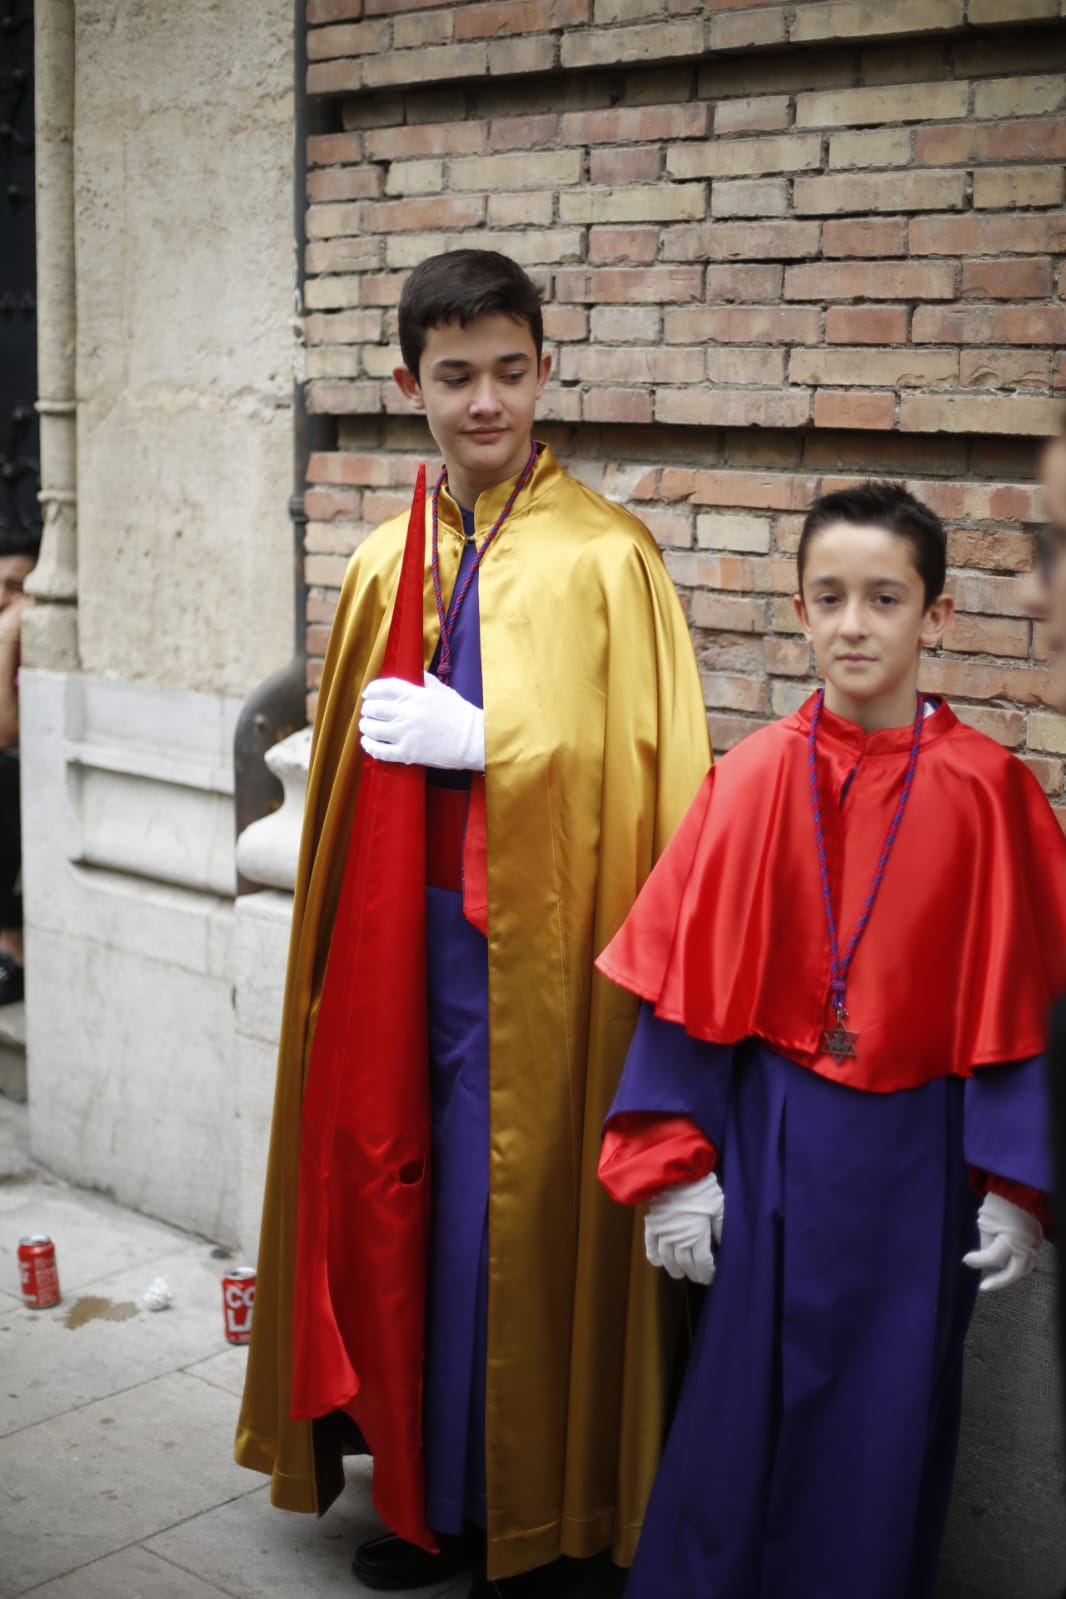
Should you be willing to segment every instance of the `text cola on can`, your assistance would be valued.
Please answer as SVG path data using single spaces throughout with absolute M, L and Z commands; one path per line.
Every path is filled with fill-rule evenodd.
M 54 1242 L 45 1234 L 31 1234 L 20 1239 L 18 1250 L 20 1285 L 24 1304 L 31 1308 L 50 1308 L 61 1300 Z
M 250 1341 L 256 1277 L 255 1269 L 248 1267 L 236 1267 L 222 1277 L 222 1288 L 225 1336 L 230 1343 L 245 1344 Z

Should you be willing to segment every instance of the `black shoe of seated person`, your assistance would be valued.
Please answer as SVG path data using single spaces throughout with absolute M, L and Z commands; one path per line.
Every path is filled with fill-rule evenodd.
M 0 952 L 0 1005 L 15 1003 L 24 1000 L 24 968 L 16 962 L 13 957 L 5 952 Z

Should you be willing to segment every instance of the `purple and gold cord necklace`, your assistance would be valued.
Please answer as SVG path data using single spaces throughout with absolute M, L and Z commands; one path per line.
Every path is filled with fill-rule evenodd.
M 440 645 L 436 676 L 447 685 L 452 675 L 451 638 L 460 610 L 482 561 L 501 529 L 523 488 L 527 485 L 538 458 L 538 445 L 531 441 L 529 456 L 501 512 L 479 547 L 459 592 L 454 596 L 450 611 L 445 608 L 440 575 L 438 537 L 438 509 L 440 492 L 447 483 L 447 468 L 442 468 L 432 493 L 432 550 L 431 559 L 432 579 L 440 630 Z
M 808 739 L 808 779 L 814 822 L 820 881 L 831 954 L 830 1001 L 836 1017 L 835 1026 L 823 1030 L 825 1047 L 839 1067 L 847 1058 L 857 1058 L 857 1033 L 848 1029 L 845 1002 L 847 977 L 857 948 L 868 923 L 903 816 L 912 787 L 917 765 L 924 715 L 924 698 L 919 694 L 909 761 L 899 799 L 893 815 L 863 909 L 844 956 L 840 955 L 836 922 L 831 896 L 817 773 L 817 732 L 825 702 L 825 692 L 823 688 L 818 693 L 815 707 L 811 717 Z

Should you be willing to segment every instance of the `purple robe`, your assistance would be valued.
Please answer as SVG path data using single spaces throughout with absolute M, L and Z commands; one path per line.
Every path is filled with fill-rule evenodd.
M 918 1599 L 932 1596 L 953 1471 L 960 1411 L 963 1344 L 979 1280 L 961 1259 L 976 1243 L 976 1207 L 967 1164 L 1047 1191 L 1043 1058 L 889 1094 L 865 1093 L 839 1085 L 789 1061 L 755 1038 L 730 1048 L 696 1041 L 645 1005 L 611 1114 L 636 1111 L 690 1115 L 717 1149 L 726 1205 L 718 1271 L 700 1314 L 693 1351 L 626 1593 L 631 1599 Z
M 485 1394 L 487 1356 L 489 1123 L 488 985 L 488 940 L 464 918 L 462 893 L 432 886 L 427 893 L 427 960 L 432 1131 L 432 1200 L 423 1409 L 427 1524 L 437 1533 L 459 1533 L 465 1520 L 486 1524 Z M 452 633 L 452 687 L 472 704 L 483 705 L 477 578 L 476 574 Z M 469 773 L 429 772 L 430 782 L 449 787 L 469 787 Z M 454 590 L 457 594 L 475 555 L 470 544 L 464 550 Z M 473 516 L 464 511 L 464 527 L 473 532 Z

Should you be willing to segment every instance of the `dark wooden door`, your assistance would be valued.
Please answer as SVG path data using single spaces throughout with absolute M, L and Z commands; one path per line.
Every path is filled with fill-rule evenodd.
M 33 0 L 0 0 L 0 548 L 9 551 L 35 541 L 40 528 L 38 427 L 34 403 L 36 396 L 36 313 L 34 189 Z

